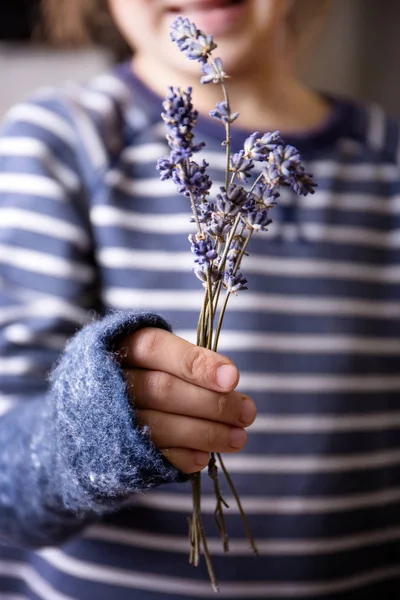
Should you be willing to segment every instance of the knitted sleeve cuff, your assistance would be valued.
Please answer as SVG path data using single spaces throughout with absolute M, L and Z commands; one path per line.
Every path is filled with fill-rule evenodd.
M 166 483 L 182 481 L 187 478 L 169 463 L 151 441 L 147 433 L 138 426 L 133 408 L 129 400 L 125 378 L 112 350 L 114 340 L 144 327 L 157 327 L 170 330 L 169 325 L 160 317 L 149 313 L 117 311 L 83 328 L 69 343 L 51 377 L 52 424 L 55 443 L 55 472 L 64 508 L 80 513 L 93 512 L 99 513 L 117 509 L 128 503 L 132 494 Z

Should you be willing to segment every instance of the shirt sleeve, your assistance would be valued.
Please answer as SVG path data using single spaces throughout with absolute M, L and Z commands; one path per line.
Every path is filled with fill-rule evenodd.
M 59 543 L 103 513 L 117 510 L 127 503 L 131 494 L 165 482 L 177 481 L 181 476 L 162 456 L 136 424 L 134 412 L 130 405 L 122 372 L 111 351 L 114 336 L 145 326 L 169 327 L 161 318 L 141 313 L 115 313 L 93 322 L 93 313 L 100 310 L 97 272 L 85 198 L 88 192 L 77 146 L 76 129 L 63 110 L 58 110 L 48 101 L 36 101 L 17 106 L 8 114 L 0 135 L 0 539 L 9 543 L 33 547 Z M 91 316 L 92 323 L 81 329 Z

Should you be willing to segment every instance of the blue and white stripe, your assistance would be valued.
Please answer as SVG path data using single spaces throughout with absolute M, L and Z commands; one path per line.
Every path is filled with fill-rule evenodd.
M 334 116 L 320 132 L 290 140 L 301 149 L 320 186 L 312 199 L 283 194 L 269 232 L 256 236 L 244 267 L 251 289 L 231 301 L 219 349 L 234 358 L 241 371 L 240 388 L 254 396 L 260 415 L 250 430 L 246 452 L 226 457 L 257 540 L 260 557 L 251 557 L 234 500 L 225 489 L 230 508 L 227 519 L 232 538 L 230 555 L 224 556 L 213 524 L 214 500 L 209 482 L 204 478 L 203 516 L 224 598 L 376 599 L 378 593 L 389 600 L 400 598 L 400 215 L 399 130 L 379 109 L 334 100 Z M 0 140 L 0 415 L 46 391 L 46 376 L 67 339 L 96 311 L 112 308 L 143 308 L 163 313 L 180 336 L 193 340 L 202 291 L 190 271 L 188 206 L 171 185 L 159 181 L 154 161 L 167 152 L 159 119 L 160 101 L 124 67 L 84 86 L 70 85 L 55 91 L 46 90 L 8 113 Z M 34 553 L 0 546 L 0 596 L 6 600 L 132 600 L 204 598 L 213 596 L 203 564 L 197 571 L 187 564 L 187 521 L 191 500 L 188 487 L 175 485 L 134 497 L 131 510 L 111 516 L 63 546 Z M 203 156 L 210 162 L 216 187 L 223 179 L 224 159 L 217 130 L 207 119 L 199 119 L 199 136 L 208 142 Z M 234 133 L 233 144 L 238 149 L 245 135 Z

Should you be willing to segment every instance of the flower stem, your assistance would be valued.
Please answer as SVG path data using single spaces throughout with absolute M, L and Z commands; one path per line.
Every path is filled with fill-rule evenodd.
M 192 494 L 192 510 L 193 508 L 192 516 L 189 520 L 190 530 L 189 529 L 190 545 L 191 543 L 189 562 L 195 566 L 198 566 L 200 559 L 200 540 L 198 522 L 200 517 L 199 513 L 201 492 L 200 481 L 200 473 L 196 473 L 191 476 Z
M 199 317 L 197 329 L 197 345 L 205 348 L 205 340 L 206 320 L 207 302 L 208 294 L 208 290 L 206 290 L 205 296 Z
M 249 194 L 251 194 L 254 190 L 257 184 L 263 177 L 263 173 L 261 172 L 254 181 L 249 191 Z
M 231 139 L 231 124 L 229 120 L 225 124 L 226 140 L 225 138 L 226 154 L 226 167 L 225 184 L 225 188 L 228 189 L 229 183 L 230 163 L 231 143 L 230 145 Z M 230 106 L 228 93 L 225 84 L 221 81 L 221 85 L 223 92 L 229 115 L 230 115 Z
M 236 273 L 240 267 L 241 262 L 243 257 L 245 253 L 251 237 L 253 232 L 253 231 L 254 230 L 250 231 L 242 247 L 239 255 L 236 262 L 235 266 L 233 270 L 233 274 L 237 274 Z
M 202 230 L 197 210 L 195 199 L 192 192 L 190 191 L 189 193 L 190 197 L 191 207 L 196 224 L 198 231 L 198 233 L 202 233 Z
M 223 507 L 229 508 L 221 493 L 219 482 L 219 478 L 218 469 L 215 457 L 215 453 L 211 453 L 210 460 L 208 466 L 208 476 L 212 479 L 214 486 L 214 491 L 217 503 L 216 504 L 216 508 L 214 512 L 214 519 L 222 538 L 224 551 L 225 553 L 229 552 L 229 540 L 227 532 Z
M 258 551 L 253 537 L 249 526 L 247 518 L 240 500 L 240 498 L 233 483 L 233 481 L 228 472 L 225 466 L 220 453 L 216 453 L 222 470 L 231 490 L 234 497 L 236 501 L 240 514 L 245 527 L 246 535 L 249 541 L 254 554 L 258 555 Z
M 189 562 L 195 566 L 199 566 L 201 543 L 203 546 L 203 550 L 208 572 L 213 590 L 218 593 L 219 588 L 214 569 L 213 567 L 201 516 L 201 472 L 192 475 L 191 478 L 192 489 L 193 509 L 192 517 L 189 520 L 190 553 Z
M 211 278 L 209 271 L 207 274 L 207 299 L 208 319 L 208 323 L 207 348 L 210 349 L 212 348 L 212 340 L 214 325 L 214 315 L 213 296 L 213 292 Z
M 225 243 L 224 251 L 220 261 L 218 269 L 219 273 L 223 272 L 225 267 L 226 259 L 229 251 L 230 245 L 235 235 L 240 222 L 240 213 L 236 218 L 232 227 L 230 231 L 227 239 Z
M 219 339 L 225 313 L 231 292 L 227 292 L 225 298 L 224 302 L 219 315 L 218 323 L 216 328 L 213 347 L 212 349 L 216 352 L 218 347 Z

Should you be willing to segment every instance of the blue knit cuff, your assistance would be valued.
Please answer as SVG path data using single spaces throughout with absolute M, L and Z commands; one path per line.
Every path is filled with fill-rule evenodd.
M 168 462 L 137 423 L 134 410 L 129 400 L 125 378 L 112 350 L 114 340 L 144 327 L 155 327 L 171 330 L 166 321 L 159 316 L 141 312 L 117 311 L 83 328 L 68 344 L 57 366 L 51 376 L 53 425 L 56 444 L 56 473 L 64 507 L 75 512 L 87 511 L 102 512 L 119 508 L 126 504 L 132 494 L 163 484 L 185 480 L 184 476 Z

